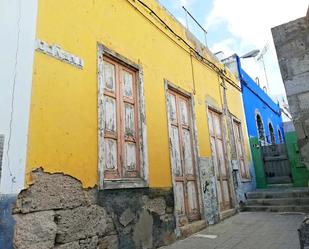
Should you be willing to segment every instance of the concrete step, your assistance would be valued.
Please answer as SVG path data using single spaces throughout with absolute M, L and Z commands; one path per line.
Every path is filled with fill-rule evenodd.
M 296 190 L 292 189 L 284 190 L 276 190 L 270 189 L 266 191 L 261 191 L 251 192 L 247 193 L 247 198 L 250 199 L 269 199 L 276 198 L 274 199 L 283 198 L 309 198 L 309 189 L 305 188 L 307 189 Z
M 287 189 L 287 188 L 291 189 L 293 188 L 293 184 L 291 183 L 281 183 L 279 184 L 268 184 L 268 188 L 276 189 L 281 188 Z
M 309 205 L 305 205 L 307 206 L 245 206 L 242 211 L 255 212 L 296 212 L 305 213 L 309 213 Z
M 305 198 L 275 198 L 269 199 L 271 198 L 252 199 L 248 199 L 246 205 L 249 206 L 304 206 L 308 205 L 309 207 L 309 197 Z
M 205 220 L 198 220 L 200 221 L 196 221 L 181 227 L 180 228 L 181 234 L 181 238 L 184 239 L 195 233 L 196 233 L 202 230 L 207 227 L 207 224 Z

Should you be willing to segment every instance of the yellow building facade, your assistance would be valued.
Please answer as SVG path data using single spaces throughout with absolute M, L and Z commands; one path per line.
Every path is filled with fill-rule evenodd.
M 231 161 L 240 160 L 236 147 L 237 138 L 234 124 L 238 125 L 239 142 L 244 166 L 238 166 L 238 172 L 243 170 L 243 182 L 250 182 L 249 166 L 250 156 L 240 85 L 236 78 L 187 30 L 154 0 L 113 0 L 95 1 L 73 0 L 60 1 L 50 0 L 39 0 L 36 33 L 37 44 L 34 59 L 26 171 L 26 185 L 33 184 L 31 172 L 41 166 L 45 172 L 54 173 L 60 172 L 80 180 L 84 188 L 115 189 L 143 188 L 156 189 L 173 189 L 175 196 L 179 190 L 177 183 L 182 181 L 189 185 L 192 180 L 191 195 L 196 195 L 197 200 L 192 200 L 186 190 L 183 198 L 189 201 L 184 206 L 193 208 L 185 221 L 180 218 L 176 221 L 177 227 L 181 227 L 193 220 L 205 220 L 208 214 L 207 206 L 212 199 L 219 199 L 219 213 L 224 216 L 223 211 L 235 210 L 237 203 L 237 192 L 234 188 Z M 126 100 L 125 92 L 121 95 L 125 104 L 134 106 L 136 113 L 131 116 L 135 121 L 135 137 L 120 139 L 118 135 L 109 134 L 103 119 L 107 118 L 106 99 L 120 103 L 116 94 L 106 92 L 105 76 L 108 70 L 106 65 L 112 65 L 112 72 L 118 68 L 127 72 L 136 84 L 134 100 Z M 139 171 L 125 171 L 120 177 L 111 172 L 107 174 L 104 162 L 107 148 L 105 142 L 109 139 L 117 142 L 115 150 L 113 142 L 108 145 L 115 153 L 108 154 L 114 160 L 119 157 L 120 143 L 126 145 L 123 155 L 129 157 L 128 150 L 134 148 L 135 157 L 131 161 L 139 165 Z M 182 165 L 190 157 L 193 174 L 180 179 L 172 166 L 177 164 L 177 155 Z M 206 202 L 204 193 L 210 184 L 217 186 L 217 191 L 228 192 L 230 204 L 217 193 L 212 193 Z M 121 127 L 127 109 L 111 114 L 117 121 L 117 128 Z M 188 124 L 173 123 L 173 106 L 174 96 L 177 105 L 175 117 L 184 121 L 188 118 Z M 173 140 L 173 128 L 184 133 L 178 138 L 182 141 Z M 189 146 L 193 149 L 188 153 L 185 148 L 185 133 L 188 132 Z M 116 87 L 123 77 L 116 74 L 115 79 L 108 78 Z M 184 103 L 189 116 L 185 118 L 179 109 Z M 217 163 L 222 164 L 226 171 L 224 175 Z M 142 178 L 141 182 L 132 182 L 133 178 Z M 175 142 L 182 143 L 174 152 Z M 199 214 L 192 214 L 194 208 L 199 209 Z M 203 173 L 208 174 L 213 174 L 203 179 Z M 217 134 L 218 122 L 221 129 Z M 190 215 L 198 217 L 190 219 Z M 202 163 L 205 170 L 201 171 Z

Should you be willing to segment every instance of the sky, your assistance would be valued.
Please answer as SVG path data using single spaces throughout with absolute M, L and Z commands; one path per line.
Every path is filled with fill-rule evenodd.
M 273 96 L 281 95 L 285 94 L 272 37 L 271 32 L 271 28 L 276 26 L 296 19 L 305 16 L 309 4 L 309 0 L 158 0 L 166 8 L 182 23 L 186 26 L 186 16 L 182 6 L 185 6 L 190 12 L 207 31 L 207 45 L 213 53 L 223 51 L 226 58 L 235 53 L 241 56 L 250 51 L 257 49 L 264 52 L 263 60 L 255 58 L 243 59 L 242 64 L 244 68 L 254 80 L 258 76 L 262 86 L 269 86 L 268 93 Z M 204 43 L 205 40 L 203 32 L 189 19 L 188 25 L 190 30 Z M 263 61 L 265 66 L 265 71 L 263 65 Z

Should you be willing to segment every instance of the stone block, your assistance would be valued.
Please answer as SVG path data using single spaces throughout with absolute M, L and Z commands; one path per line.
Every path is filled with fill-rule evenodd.
M 298 139 L 305 139 L 306 137 L 305 131 L 303 125 L 303 123 L 299 121 L 297 122 L 295 122 L 295 129 L 297 133 L 298 137 Z
M 127 208 L 121 215 L 119 218 L 119 220 L 120 224 L 121 224 L 125 227 L 135 219 L 135 215 L 131 210 L 130 208 Z
M 152 199 L 148 199 L 145 203 L 145 208 L 151 212 L 153 212 L 159 215 L 164 215 L 166 212 L 166 203 L 164 198 L 162 197 L 157 197 L 159 198 Z
M 113 231 L 114 229 L 113 223 L 111 219 L 107 214 L 104 208 L 94 205 L 87 207 L 78 207 L 73 209 L 63 210 L 56 211 L 58 228 L 56 240 L 57 243 L 66 243 L 95 236 L 104 236 Z
M 115 228 L 118 234 L 118 242 L 119 248 L 154 248 L 165 245 L 164 241 L 172 241 L 173 234 L 175 229 L 175 221 L 173 213 L 174 201 L 173 192 L 172 188 L 143 188 L 141 189 L 123 189 L 99 191 L 98 195 L 99 205 L 103 206 L 111 215 L 113 217 Z M 169 210 L 169 213 L 173 219 L 169 219 L 170 216 L 165 216 Z M 144 234 L 148 234 L 149 236 L 144 236 Z M 163 220 L 160 220 L 161 216 Z
M 79 242 L 77 241 L 72 242 L 68 243 L 55 246 L 54 249 L 80 249 Z
M 170 244 L 176 240 L 176 236 L 175 232 L 176 226 L 176 222 L 174 214 L 167 214 L 160 216 L 154 213 L 152 213 L 153 221 L 153 236 L 154 246 L 155 248 Z
M 21 214 L 14 215 L 14 218 L 16 221 L 13 244 L 15 249 L 45 249 L 54 248 L 54 244 L 57 230 L 57 226 L 54 221 L 54 217 L 55 213 L 52 211 L 45 211 L 41 212 L 30 213 L 25 215 Z
M 43 169 L 38 169 L 32 172 L 32 176 L 34 180 L 34 184 L 32 184 L 29 188 L 24 190 L 19 194 L 17 199 L 15 208 L 13 209 L 13 213 L 27 213 L 36 211 L 53 210 L 70 208 L 74 208 L 83 205 L 88 205 L 92 203 L 94 198 L 92 193 L 88 192 L 86 196 L 84 189 L 83 191 L 81 182 L 70 176 L 59 173 L 53 174 L 46 173 L 41 170 Z
M 99 204 L 98 203 L 98 190 L 95 186 L 94 188 L 90 188 L 86 190 L 84 190 L 84 192 L 86 200 L 86 204 L 91 205 Z
M 135 248 L 137 249 L 141 248 L 144 249 L 148 249 L 153 248 L 153 219 L 152 217 L 147 210 L 142 210 L 140 214 L 139 215 L 139 219 L 134 228 L 133 236 L 133 240 L 135 244 Z
M 112 235 L 110 236 L 106 236 L 102 239 L 99 242 L 98 248 L 96 249 L 118 249 L 118 239 L 117 235 Z
M 309 92 L 303 92 L 305 93 L 298 94 L 299 105 L 301 110 L 308 110 L 309 108 Z
M 201 221 L 196 221 L 182 227 L 180 227 L 181 233 L 181 237 L 184 238 L 185 238 L 195 233 L 200 231 L 205 228 L 206 228 L 207 224 L 205 220 L 199 220 Z
M 97 236 L 95 236 L 91 238 L 87 238 L 83 240 L 81 240 L 79 241 L 80 249 L 97 249 L 98 245 L 98 242 L 99 240 Z

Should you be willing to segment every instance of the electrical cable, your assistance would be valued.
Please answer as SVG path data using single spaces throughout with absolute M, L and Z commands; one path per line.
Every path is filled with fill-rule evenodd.
M 139 0 L 133 0 L 132 1 L 140 3 L 143 7 L 147 9 L 151 15 L 152 15 L 169 31 L 180 41 L 186 45 L 190 50 L 191 51 L 193 51 L 195 55 L 202 59 L 197 61 L 202 61 L 203 63 L 204 64 L 224 78 L 225 80 L 239 91 L 241 91 L 241 88 L 234 82 L 226 76 L 224 72 L 225 70 L 220 69 L 217 65 L 201 55 L 198 51 L 197 51 L 185 40 L 179 35 L 161 18 L 160 18 L 158 14 L 154 11 L 146 4 L 143 1 Z M 143 14 L 131 1 L 131 0 L 127 0 L 130 4 L 146 18 L 150 21 L 148 17 Z M 163 32 L 160 28 L 159 30 Z

